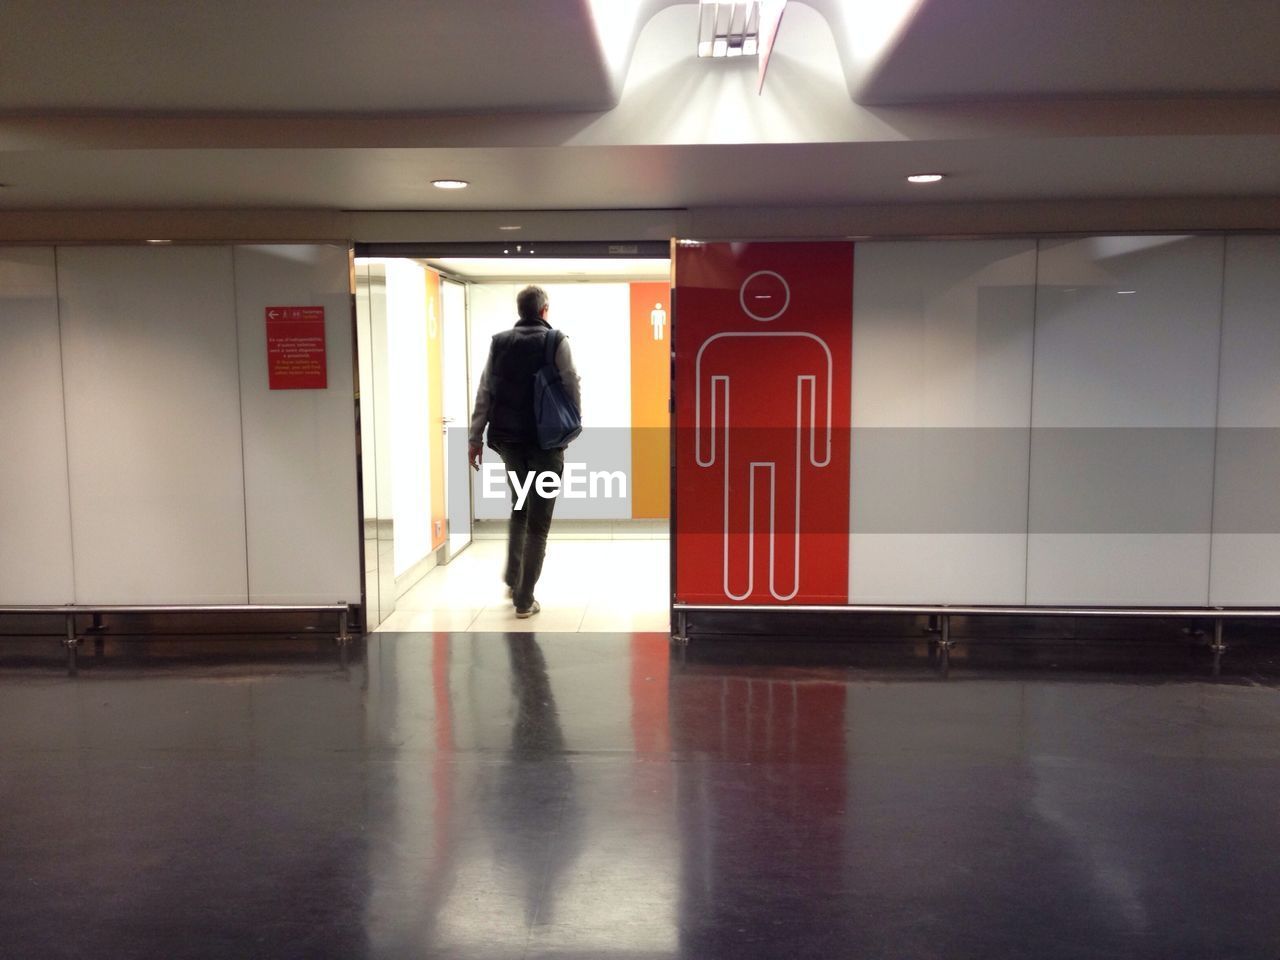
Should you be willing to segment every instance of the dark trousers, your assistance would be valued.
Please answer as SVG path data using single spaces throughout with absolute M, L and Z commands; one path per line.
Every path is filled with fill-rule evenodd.
M 512 510 L 509 526 L 508 552 L 504 580 L 513 589 L 513 599 L 517 609 L 527 609 L 534 601 L 534 589 L 542 569 L 548 536 L 556 499 L 538 495 L 536 478 L 545 471 L 562 477 L 564 465 L 564 450 L 544 450 L 533 444 L 500 443 L 492 445 L 503 461 L 512 498 Z M 522 508 L 516 509 L 518 494 L 511 481 L 512 473 L 518 478 L 522 486 L 527 483 L 530 472 L 534 476 Z

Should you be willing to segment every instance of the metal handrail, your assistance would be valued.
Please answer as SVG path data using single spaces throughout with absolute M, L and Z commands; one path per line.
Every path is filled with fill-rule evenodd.
M 231 612 L 329 612 L 338 613 L 349 608 L 347 604 L 335 603 L 331 604 L 180 604 L 102 605 L 80 604 L 44 605 L 14 605 L 0 606 L 0 614 L 16 614 L 33 613 L 46 614 L 69 613 L 180 613 Z
M 729 612 L 864 613 L 982 616 L 1035 616 L 1186 618 L 1245 618 L 1280 617 L 1280 607 L 1124 607 L 1004 606 L 927 604 L 860 604 L 838 605 L 784 604 L 697 604 L 676 602 L 671 608 L 677 612 Z
M 938 642 L 945 652 L 955 644 L 951 637 L 950 622 L 952 616 L 1052 616 L 1093 618 L 1210 619 L 1214 620 L 1214 635 L 1210 647 L 1217 656 L 1225 650 L 1224 621 L 1228 619 L 1280 618 L 1280 607 L 1196 607 L 1042 606 L 914 604 L 861 604 L 839 605 L 791 604 L 699 604 L 676 602 L 671 607 L 676 616 L 676 628 L 671 637 L 681 644 L 689 641 L 687 617 L 689 613 L 745 612 L 750 613 L 831 613 L 920 615 L 937 616 L 940 620 Z
M 0 615 L 60 615 L 65 618 L 66 634 L 62 641 L 67 651 L 68 675 L 75 676 L 78 672 L 77 650 L 82 638 L 75 630 L 75 616 L 83 614 L 93 614 L 96 618 L 103 614 L 164 614 L 169 613 L 182 614 L 287 612 L 292 613 L 332 613 L 339 617 L 339 625 L 336 639 L 342 664 L 346 665 L 348 647 L 351 641 L 349 626 L 350 606 L 345 603 L 326 604 L 138 604 L 130 605 L 110 604 L 0 605 Z

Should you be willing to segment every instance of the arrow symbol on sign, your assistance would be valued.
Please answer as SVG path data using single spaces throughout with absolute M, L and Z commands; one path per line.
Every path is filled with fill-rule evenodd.
M 279 315 L 279 311 L 273 310 L 268 310 L 268 317 L 271 319 L 276 319 Z

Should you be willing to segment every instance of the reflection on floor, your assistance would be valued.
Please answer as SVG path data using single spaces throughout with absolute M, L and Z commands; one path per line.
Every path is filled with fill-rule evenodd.
M 169 667 L 132 659 L 126 642 L 78 678 L 0 668 L 0 957 L 196 958 L 709 960 L 837 958 L 1275 958 L 1280 929 L 1274 894 L 1280 883 L 1280 705 L 1272 662 L 1262 674 L 1231 649 L 1220 680 L 1208 675 L 1208 657 L 1174 653 L 1189 668 L 1177 676 L 1143 671 L 1144 647 L 1124 673 L 999 664 L 994 650 L 981 670 L 960 666 L 943 681 L 920 644 L 790 647 L 781 666 L 773 643 L 672 646 L 662 634 L 508 634 L 375 634 L 345 674 L 320 652 L 279 657 L 277 644 L 228 644 Z
M 543 571 L 536 593 L 542 611 L 531 619 L 517 620 L 501 579 L 506 547 L 505 539 L 478 540 L 449 564 L 437 567 L 397 602 L 395 611 L 377 628 L 382 632 L 450 630 L 472 632 L 515 631 L 583 632 L 620 631 L 669 631 L 669 540 L 635 539 L 550 540 Z

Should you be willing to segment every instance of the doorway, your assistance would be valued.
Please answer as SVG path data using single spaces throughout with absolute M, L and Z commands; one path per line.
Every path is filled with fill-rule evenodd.
M 450 423 L 467 417 L 467 321 L 465 291 L 417 258 L 360 258 L 355 261 L 357 331 L 365 551 L 365 592 L 369 628 L 385 621 L 402 597 L 437 565 L 449 562 L 471 543 L 470 485 L 466 478 L 465 438 L 460 462 L 465 475 L 457 481 L 458 453 L 450 443 Z
M 392 558 L 367 565 L 367 596 L 386 578 L 394 587 L 377 591 L 383 601 L 369 627 L 400 631 L 663 631 L 669 629 L 669 389 L 671 313 L 669 248 L 664 244 L 608 245 L 631 254 L 598 255 L 601 245 L 543 245 L 542 251 L 503 254 L 499 248 L 356 249 L 357 301 L 360 336 L 362 396 L 372 396 L 379 439 L 366 454 L 365 485 L 383 496 L 366 502 L 367 556 Z M 486 448 L 482 473 L 467 468 L 468 431 L 475 392 L 493 334 L 515 322 L 515 293 L 531 282 L 548 291 L 551 324 L 566 333 L 582 384 L 584 431 L 566 455 L 565 487 L 557 502 L 538 598 L 543 612 L 528 620 L 516 620 L 499 575 L 505 557 L 509 494 L 497 454 Z M 422 525 L 436 533 L 431 497 L 438 498 L 444 537 L 423 541 Z M 433 343 L 431 305 L 437 310 L 439 343 Z M 404 303 L 424 302 L 416 320 Z M 406 324 L 423 326 L 423 334 L 396 329 Z M 421 442 L 433 429 L 441 442 Z

